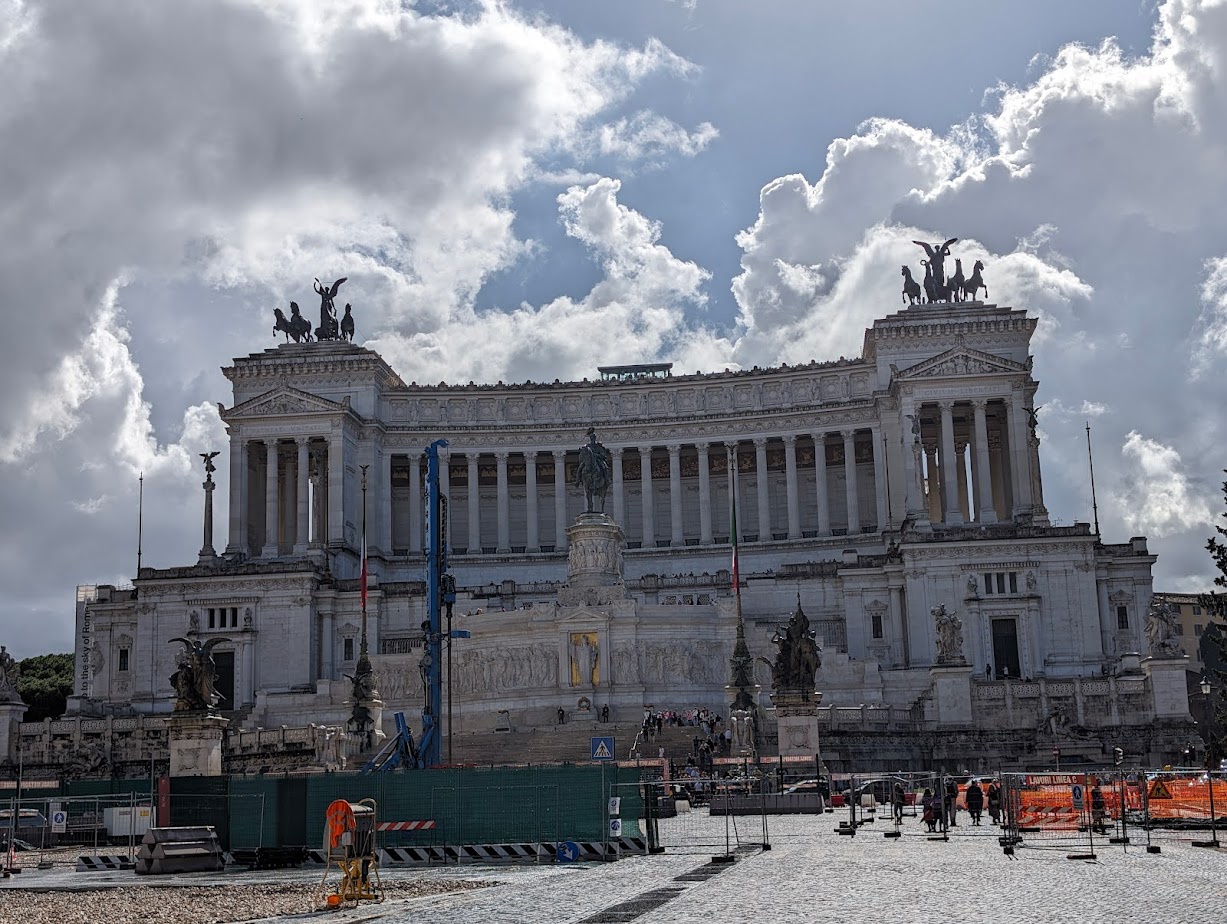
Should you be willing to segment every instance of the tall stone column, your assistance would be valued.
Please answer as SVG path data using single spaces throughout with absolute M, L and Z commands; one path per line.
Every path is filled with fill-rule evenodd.
M 1023 390 L 1019 388 L 1014 391 L 1007 405 L 1009 453 L 1012 495 L 1014 500 L 1012 517 L 1032 514 L 1032 499 L 1027 427 L 1027 415 L 1025 411 Z
M 880 428 L 872 428 L 871 431 L 877 525 L 877 531 L 881 532 L 889 527 L 890 509 L 888 502 L 889 482 L 889 474 L 887 470 L 882 432 Z
M 409 551 L 415 554 L 423 551 L 424 528 L 423 517 L 421 466 L 420 455 L 415 452 L 411 452 L 408 457 L 410 486 L 409 501 Z M 446 481 L 447 473 L 446 467 L 440 470 L 440 481 Z
M 977 519 L 982 525 L 998 522 L 993 499 L 993 492 L 989 451 L 989 444 L 986 413 L 986 399 L 973 400 L 975 452 L 976 456 L 976 483 Z
M 229 503 L 228 510 L 229 532 L 225 554 L 231 556 L 243 555 L 246 551 L 245 524 L 246 498 L 243 475 L 246 463 L 246 445 L 235 428 L 227 427 L 230 438 L 229 457 Z
M 345 464 L 343 456 L 344 434 L 338 431 L 330 439 L 327 465 L 328 479 L 327 533 L 329 544 L 343 545 L 345 537 Z
M 293 555 L 299 557 L 306 555 L 309 541 L 310 523 L 309 496 L 310 473 L 309 450 L 309 438 L 301 437 L 295 440 L 297 448 L 296 489 L 296 531 Z
M 965 442 L 956 442 L 956 457 L 958 464 L 957 484 L 958 488 L 958 502 L 960 511 L 965 523 L 971 520 L 969 497 L 969 488 L 967 476 L 967 455 L 966 451 L 968 447 Z
M 945 502 L 944 521 L 946 525 L 955 526 L 964 524 L 959 501 L 958 481 L 958 458 L 956 452 L 953 423 L 953 401 L 946 400 L 940 402 L 942 442 L 941 447 L 941 463 Z
M 669 455 L 670 471 L 670 505 L 671 535 L 670 544 L 675 547 L 684 546 L 683 521 L 680 457 L 680 444 L 671 444 L 666 447 Z
M 537 455 L 536 450 L 524 450 L 525 464 L 526 492 L 526 548 L 528 552 L 540 552 L 538 498 L 537 471 L 536 463 Z
M 758 513 L 758 541 L 765 542 L 772 540 L 772 532 L 770 512 L 766 446 L 767 442 L 765 437 L 754 438 L 756 465 L 756 486 Z
M 1048 512 L 1044 503 L 1039 451 L 1040 440 L 1034 430 L 1030 430 L 1028 437 L 1029 463 L 1031 474 L 1032 507 L 1033 521 L 1036 525 L 1048 526 Z
M 555 537 L 555 551 L 562 551 L 568 549 L 568 538 L 566 532 L 566 489 L 565 450 L 554 450 L 555 513 L 556 528 Z
M 612 459 L 613 497 L 613 515 L 615 522 L 625 530 L 624 480 L 623 457 L 623 450 L 620 446 L 610 450 Z
M 278 443 L 276 439 L 265 440 L 266 452 L 266 517 L 265 521 L 266 531 L 265 543 L 261 553 L 264 558 L 275 558 L 278 553 L 278 476 L 279 472 Z
M 497 488 L 497 543 L 496 550 L 501 553 L 510 553 L 509 498 L 508 471 L 508 452 L 499 450 L 496 454 Z
M 848 525 L 847 532 L 849 536 L 860 534 L 859 504 L 857 486 L 857 474 L 855 452 L 855 430 L 845 430 L 841 432 L 843 437 Z
M 480 504 L 478 456 L 476 452 L 466 452 L 467 474 L 467 527 L 468 531 L 467 548 L 467 554 L 482 554 L 482 545 L 480 531 L 481 520 L 480 513 Z
M 698 473 L 700 528 L 700 541 L 704 546 L 713 544 L 713 532 L 710 481 L 710 469 L 709 444 L 704 442 L 697 445 L 698 457 Z
M 786 494 L 788 525 L 788 539 L 800 539 L 801 537 L 796 450 L 796 435 L 789 434 L 784 436 L 786 469 Z
M 654 502 L 651 467 L 652 459 L 652 446 L 639 447 L 641 466 L 641 496 L 643 533 L 642 548 L 655 548 L 654 517 Z
M 821 432 L 817 432 L 812 435 L 815 447 L 815 486 L 817 509 L 817 531 L 819 536 L 831 536 L 828 487 L 825 434 Z
M 379 531 L 379 550 L 385 557 L 391 557 L 393 552 L 392 527 L 393 502 L 392 495 L 392 472 L 393 452 L 385 451 L 383 446 L 377 444 L 375 448 L 375 459 L 380 476 L 380 482 L 376 500 L 379 510 L 377 519 Z
M 933 524 L 942 522 L 942 512 L 943 506 L 941 499 L 943 495 L 942 484 L 937 457 L 937 443 L 926 443 L 922 446 L 926 457 L 927 485 L 926 505 L 929 519 Z
M 204 510 L 202 544 L 198 557 L 198 565 L 212 565 L 217 558 L 213 541 L 213 494 L 215 487 L 210 470 L 206 461 L 206 478 L 202 485 L 204 492 Z
M 998 522 L 1010 520 L 1011 502 L 1008 493 L 1008 481 L 1006 475 L 1008 466 L 1003 449 L 1002 432 L 990 433 L 988 438 L 992 495 L 992 501 Z

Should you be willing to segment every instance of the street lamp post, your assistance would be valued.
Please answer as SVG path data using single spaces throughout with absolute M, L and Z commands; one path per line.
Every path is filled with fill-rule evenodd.
M 1214 727 L 1216 714 L 1211 696 L 1213 688 L 1208 676 L 1204 673 L 1200 685 L 1202 693 L 1207 697 L 1206 722 L 1207 720 L 1206 744 L 1207 780 L 1209 795 L 1211 838 L 1209 842 L 1194 842 L 1195 846 L 1219 847 L 1220 843 L 1217 837 L 1216 816 L 1214 801 L 1214 768 L 1218 758 L 1217 735 Z

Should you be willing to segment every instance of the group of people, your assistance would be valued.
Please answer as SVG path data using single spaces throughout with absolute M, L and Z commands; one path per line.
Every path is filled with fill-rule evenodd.
M 958 827 L 958 817 L 960 792 L 958 783 L 953 779 L 948 779 L 936 790 L 926 787 L 921 798 L 922 818 L 929 832 L 935 832 L 944 819 L 947 827 Z M 1002 791 L 996 780 L 989 781 L 985 788 L 974 778 L 968 784 L 963 794 L 963 801 L 972 826 L 980 826 L 986 808 L 993 825 L 1000 824 L 1002 812 Z M 894 810 L 896 822 L 902 820 L 903 787 L 899 782 L 895 784 Z

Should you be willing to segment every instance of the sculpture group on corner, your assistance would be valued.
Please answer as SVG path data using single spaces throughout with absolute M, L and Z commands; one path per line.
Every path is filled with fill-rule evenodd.
M 170 679 L 172 687 L 176 692 L 175 712 L 198 712 L 215 713 L 221 696 L 216 689 L 218 670 L 212 651 L 215 646 L 231 640 L 224 637 L 211 638 L 204 642 L 181 637 L 169 639 L 170 643 L 181 642 L 184 646 L 177 655 L 177 669 Z
M 290 301 L 290 318 L 279 308 L 274 308 L 275 322 L 273 329 L 274 337 L 277 332 L 284 332 L 287 344 L 292 338 L 295 343 L 321 342 L 331 340 L 353 341 L 355 328 L 351 305 L 346 303 L 342 317 L 338 320 L 335 304 L 335 296 L 347 277 L 342 277 L 329 284 L 322 284 L 317 277 L 314 282 L 314 290 L 320 297 L 320 323 L 313 333 L 310 321 L 303 317 L 296 301 Z
M 910 267 L 902 266 L 903 285 L 902 300 L 909 305 L 976 301 L 978 292 L 982 289 L 987 300 L 988 290 L 982 276 L 984 265 L 979 259 L 974 262 L 972 275 L 964 277 L 961 259 L 955 259 L 955 271 L 947 280 L 944 260 L 951 255 L 950 246 L 957 242 L 956 237 L 942 243 L 912 242 L 924 248 L 929 259 L 920 261 L 925 270 L 923 286 L 914 279 Z
M 771 641 L 779 647 L 774 662 L 770 662 L 773 686 L 776 691 L 801 692 L 810 692 L 814 690 L 816 673 L 821 665 L 820 650 L 816 640 L 816 633 L 811 629 L 809 619 L 798 606 L 785 628 L 776 632 Z

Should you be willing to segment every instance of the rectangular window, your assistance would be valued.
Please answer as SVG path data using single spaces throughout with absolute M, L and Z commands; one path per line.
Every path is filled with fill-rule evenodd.
M 130 653 L 128 648 L 120 648 L 118 652 L 118 671 L 125 672 L 129 670 L 129 655 Z
M 881 613 L 875 613 L 871 615 L 872 623 L 872 635 L 874 639 L 884 639 L 884 634 L 883 619 Z
M 992 574 L 987 572 L 983 574 L 984 580 L 985 594 L 990 596 L 993 592 Z
M 343 660 L 349 662 L 354 660 L 354 640 L 351 638 L 347 638 L 343 640 Z
M 1011 572 L 1008 574 L 1009 590 L 1010 594 L 1018 594 L 1017 572 Z
M 1182 623 L 1177 623 L 1175 627 L 1175 634 L 1179 636 L 1184 636 L 1184 627 Z
M 1202 608 L 1198 605 L 1193 605 L 1192 610 L 1192 615 L 1197 616 L 1202 615 Z
M 1003 594 L 1006 592 L 1005 587 L 1005 573 L 999 571 L 996 575 L 996 590 L 997 594 Z
M 238 608 L 233 606 L 230 610 L 230 626 L 233 628 L 237 628 L 238 624 Z
M 1202 636 L 1203 630 L 1203 624 L 1194 624 L 1194 635 L 1198 637 Z
M 1128 608 L 1124 605 L 1119 605 L 1116 610 L 1118 629 L 1127 630 L 1129 627 Z
M 208 628 L 212 629 L 216 628 L 216 612 L 215 608 L 208 608 L 207 612 L 208 614 Z

